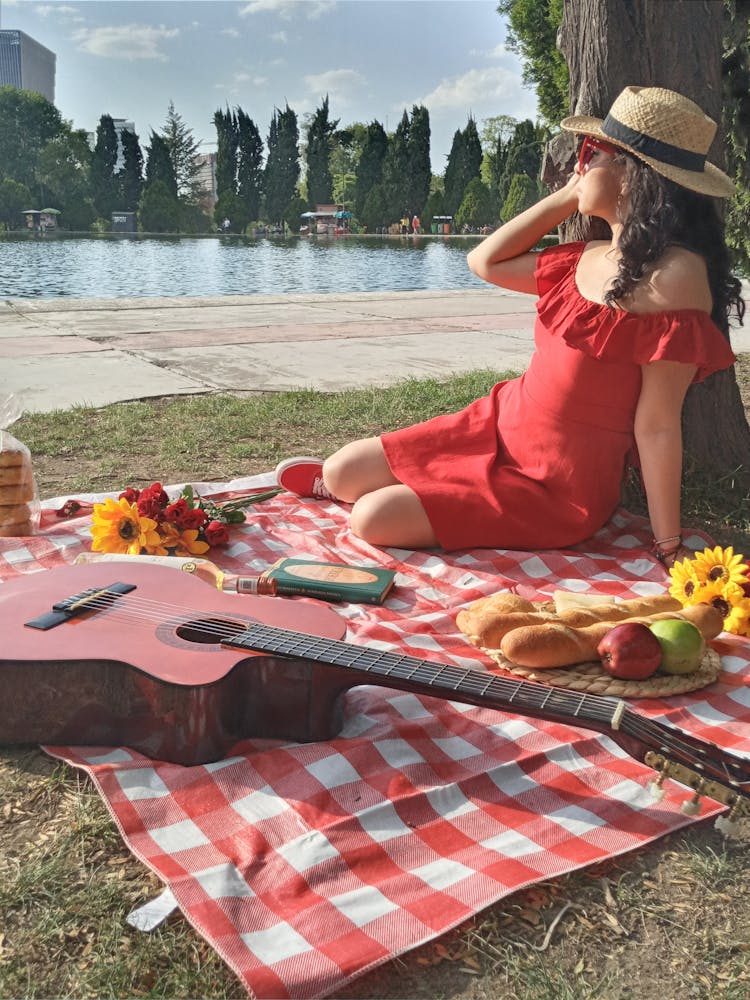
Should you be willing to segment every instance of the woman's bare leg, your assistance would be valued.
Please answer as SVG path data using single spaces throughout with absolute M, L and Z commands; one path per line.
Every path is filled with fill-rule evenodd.
M 389 467 L 380 439 L 376 437 L 351 442 L 326 459 L 323 465 L 323 477 L 326 488 L 339 500 L 352 504 L 363 495 L 388 485 L 395 485 L 399 483 Z
M 424 509 L 416 494 L 394 476 L 387 461 L 379 438 L 370 438 L 349 443 L 325 460 L 323 468 L 323 476 L 326 488 L 339 500 L 353 504 L 350 523 L 353 533 L 374 545 L 413 548 L 433 547 L 439 544 Z

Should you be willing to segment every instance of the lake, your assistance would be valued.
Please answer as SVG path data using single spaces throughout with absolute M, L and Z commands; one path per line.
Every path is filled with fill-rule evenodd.
M 307 237 L 254 239 L 239 237 L 105 237 L 56 236 L 40 238 L 12 234 L 0 237 L 0 297 L 7 299 L 54 298 L 87 298 L 332 293 L 478 288 L 484 284 L 469 271 L 464 258 L 477 239 L 453 237 Z

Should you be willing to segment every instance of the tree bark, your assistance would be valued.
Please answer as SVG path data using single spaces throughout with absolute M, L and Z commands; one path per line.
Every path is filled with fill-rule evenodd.
M 722 118 L 722 43 L 724 4 L 715 0 L 576 0 L 566 0 L 557 44 L 565 59 L 570 73 L 570 113 L 604 117 L 614 98 L 628 85 L 659 86 L 678 91 L 694 101 L 719 124 Z M 747 489 L 750 485 L 750 434 L 733 368 L 717 373 L 689 390 L 683 411 L 686 469 L 717 479 L 732 475 Z M 572 170 L 575 145 L 567 132 L 550 142 L 543 166 L 542 180 L 553 189 L 563 184 Z M 602 239 L 609 228 L 599 220 L 589 220 L 579 216 L 565 226 L 563 239 Z M 719 165 L 723 165 L 723 138 L 720 127 L 708 158 Z

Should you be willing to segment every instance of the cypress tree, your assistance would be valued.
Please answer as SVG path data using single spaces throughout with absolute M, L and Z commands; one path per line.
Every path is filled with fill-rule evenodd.
M 177 183 L 173 166 L 168 147 L 164 139 L 157 133 L 152 130 L 150 138 L 150 144 L 147 148 L 146 172 L 146 187 L 152 185 L 157 180 L 164 184 L 167 191 L 173 198 L 177 199 Z
M 225 112 L 219 109 L 214 113 L 213 120 L 217 133 L 216 185 L 218 199 L 223 196 L 236 194 L 237 155 L 238 139 L 237 124 L 236 119 L 232 112 L 227 108 Z
M 247 221 L 258 220 L 260 216 L 260 208 L 263 176 L 262 171 L 263 143 L 258 129 L 254 122 L 240 107 L 236 113 L 238 145 L 237 190 Z
M 354 202 L 354 213 L 358 220 L 369 226 L 364 217 L 364 208 L 367 197 L 381 181 L 384 159 L 387 151 L 388 141 L 385 131 L 381 123 L 374 120 L 367 128 L 356 174 Z
M 455 130 L 444 176 L 444 200 L 445 214 L 454 215 L 462 199 L 463 189 L 459 190 L 463 173 L 464 147 L 464 138 L 462 130 Z
M 137 134 L 125 129 L 121 134 L 121 138 L 123 153 L 123 167 L 118 176 L 123 210 L 136 212 L 143 188 L 143 157 Z
M 422 105 L 413 105 L 410 126 L 408 150 L 409 154 L 409 172 L 411 184 L 409 203 L 412 213 L 421 214 L 429 196 L 432 174 L 430 155 L 430 126 L 428 109 Z
M 296 187 L 300 172 L 298 143 L 299 137 L 296 114 L 287 104 L 283 113 L 276 108 L 271 122 L 267 144 L 268 154 L 264 173 L 265 209 L 268 220 L 278 223 L 283 221 L 289 204 L 297 194 Z
M 96 142 L 91 159 L 90 173 L 95 207 L 101 217 L 108 218 L 117 207 L 118 193 L 118 184 L 115 171 L 118 155 L 118 140 L 112 117 L 108 115 L 102 115 L 96 130 Z
M 389 219 L 394 220 L 413 211 L 408 201 L 411 195 L 409 148 L 410 124 L 407 112 L 405 110 L 393 136 L 389 137 L 387 153 L 383 165 L 382 184 Z
M 333 184 L 330 167 L 332 137 L 340 120 L 329 121 L 329 100 L 327 94 L 320 108 L 316 109 L 307 132 L 307 189 L 308 201 L 312 204 L 331 204 L 333 197 Z

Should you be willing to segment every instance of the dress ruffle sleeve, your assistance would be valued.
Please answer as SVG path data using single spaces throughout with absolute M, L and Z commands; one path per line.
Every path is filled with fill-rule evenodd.
M 714 372 L 731 367 L 736 359 L 727 340 L 705 311 L 689 309 L 636 314 L 585 299 L 578 290 L 575 279 L 576 266 L 585 243 L 569 243 L 540 252 L 535 271 L 539 293 L 537 309 L 540 320 L 549 332 L 560 337 L 570 346 L 594 358 L 613 363 L 631 362 L 640 365 L 656 361 L 673 361 L 698 366 L 693 382 L 702 381 Z

